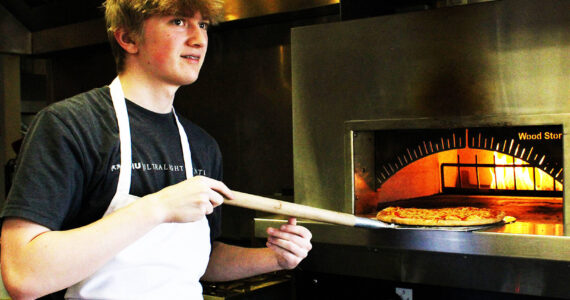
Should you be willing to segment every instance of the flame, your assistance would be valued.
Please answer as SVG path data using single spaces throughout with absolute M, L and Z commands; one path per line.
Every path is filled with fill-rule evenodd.
M 495 162 L 496 165 L 507 165 L 520 166 L 518 167 L 496 167 L 489 170 L 492 180 L 490 183 L 490 189 L 514 190 L 515 188 L 518 190 L 534 190 L 536 186 L 536 190 L 551 190 L 562 191 L 564 186 L 559 182 L 555 182 L 553 177 L 540 169 L 536 169 L 530 166 L 526 167 L 529 164 L 522 160 L 505 154 L 494 152 Z

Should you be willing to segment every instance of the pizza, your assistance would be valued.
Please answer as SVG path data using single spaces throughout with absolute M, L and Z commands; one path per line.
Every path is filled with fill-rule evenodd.
M 391 206 L 383 209 L 377 214 L 376 218 L 382 222 L 408 225 L 431 226 L 469 226 L 491 224 L 501 222 L 505 216 L 504 212 L 499 210 L 486 208 L 466 207 L 425 208 L 411 208 L 395 207 Z

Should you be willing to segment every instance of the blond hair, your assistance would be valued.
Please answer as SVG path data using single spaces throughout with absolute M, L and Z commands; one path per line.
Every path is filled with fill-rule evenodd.
M 126 53 L 122 47 L 115 41 L 114 32 L 121 27 L 130 33 L 132 38 L 141 40 L 143 33 L 143 22 L 150 17 L 156 15 L 168 15 L 187 16 L 196 12 L 200 12 L 205 20 L 213 24 L 217 24 L 223 16 L 223 0 L 106 0 L 103 5 L 105 9 L 105 17 L 108 37 L 116 63 L 117 70 L 120 74 L 124 69 L 124 62 Z

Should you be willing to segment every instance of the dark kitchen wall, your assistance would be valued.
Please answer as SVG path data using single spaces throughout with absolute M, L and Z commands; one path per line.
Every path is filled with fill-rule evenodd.
M 269 196 L 292 201 L 293 179 L 291 85 L 290 28 L 298 26 L 339 20 L 338 7 L 314 10 L 229 22 L 211 30 L 209 48 L 205 63 L 198 80 L 195 84 L 180 88 L 174 103 L 178 113 L 186 117 L 205 129 L 218 141 L 224 158 L 224 181 L 232 189 L 249 193 Z M 46 92 L 47 102 L 58 101 L 84 91 L 110 83 L 115 75 L 115 64 L 108 45 L 101 44 L 23 58 L 29 63 L 40 61 L 46 65 L 48 86 Z M 257 212 L 231 207 L 224 207 L 224 236 L 229 239 L 248 240 L 252 232 L 253 218 Z
M 176 96 L 175 105 L 177 111 L 204 128 L 217 139 L 224 157 L 224 181 L 231 189 L 239 191 L 292 201 L 293 189 L 292 106 L 290 29 L 300 25 L 320 23 L 339 20 L 338 10 L 321 10 L 241 21 L 225 24 L 210 32 L 209 51 L 199 79 L 195 84 L 181 88 Z M 247 239 L 253 231 L 253 222 L 256 212 L 228 206 L 224 208 L 224 229 L 225 235 Z

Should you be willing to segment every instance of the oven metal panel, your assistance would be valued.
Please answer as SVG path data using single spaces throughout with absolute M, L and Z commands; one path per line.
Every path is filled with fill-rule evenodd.
M 299 224 L 308 228 L 313 234 L 314 248 L 301 266 L 302 270 L 421 284 L 464 288 L 517 294 L 556 297 L 569 300 L 568 286 L 570 261 L 569 241 L 567 237 L 551 236 L 538 236 L 481 232 L 450 232 L 430 230 L 384 229 L 365 229 L 333 225 L 310 221 L 300 221 Z M 277 227 L 286 222 L 285 218 L 275 216 L 255 219 L 255 238 L 267 238 L 266 227 Z
M 345 165 L 344 122 L 350 120 L 373 120 L 387 118 L 453 118 L 469 116 L 488 116 L 570 113 L 570 30 L 569 2 L 556 0 L 504 0 L 434 10 L 297 28 L 292 30 L 293 114 L 293 136 L 295 200 L 300 203 L 346 212 L 352 212 L 352 204 L 346 200 L 344 175 L 350 172 Z
M 297 28 L 292 31 L 293 139 L 295 202 L 354 214 L 353 191 L 354 173 L 353 157 L 363 155 L 360 150 L 374 147 L 373 141 L 365 136 L 355 142 L 353 134 L 361 130 L 436 128 L 453 128 L 531 125 L 562 125 L 563 145 L 569 145 L 570 107 L 570 23 L 570 1 L 550 0 L 504 0 L 447 8 Z M 302 223 L 312 230 L 315 247 L 323 250 L 308 257 L 305 269 L 415 283 L 472 288 L 494 291 L 568 298 L 567 271 L 570 266 L 570 236 L 499 233 L 485 231 L 453 232 L 437 230 L 381 229 L 377 230 L 350 228 L 311 222 Z M 334 265 L 334 261 L 360 254 L 364 251 L 373 251 L 374 255 L 364 255 L 361 263 L 356 262 L 349 268 Z M 277 224 L 283 220 L 256 219 L 256 237 L 263 237 L 265 228 Z M 479 279 L 466 277 L 463 273 L 467 268 L 482 273 L 489 266 L 492 282 L 484 275 Z M 570 206 L 566 199 L 563 204 L 564 234 L 568 235 Z M 563 168 L 570 167 L 570 152 L 564 147 Z M 386 273 L 370 270 L 368 266 L 384 267 Z M 568 172 L 564 172 L 563 182 L 569 182 Z M 563 197 L 569 199 L 568 188 L 564 188 Z M 426 260 L 432 257 L 438 258 L 432 262 Z
M 507 257 L 523 259 L 540 259 L 570 263 L 569 241 L 567 237 L 553 236 L 540 236 L 486 232 L 465 232 L 434 230 L 393 229 L 365 229 L 340 226 L 311 221 L 303 221 L 299 223 L 310 229 L 313 234 L 313 242 L 334 245 L 348 245 L 362 247 L 370 247 L 384 250 L 389 249 L 393 250 L 422 251 L 455 254 L 477 255 L 499 257 Z M 287 221 L 279 218 L 256 218 L 255 237 L 266 237 L 265 228 L 278 225 Z

